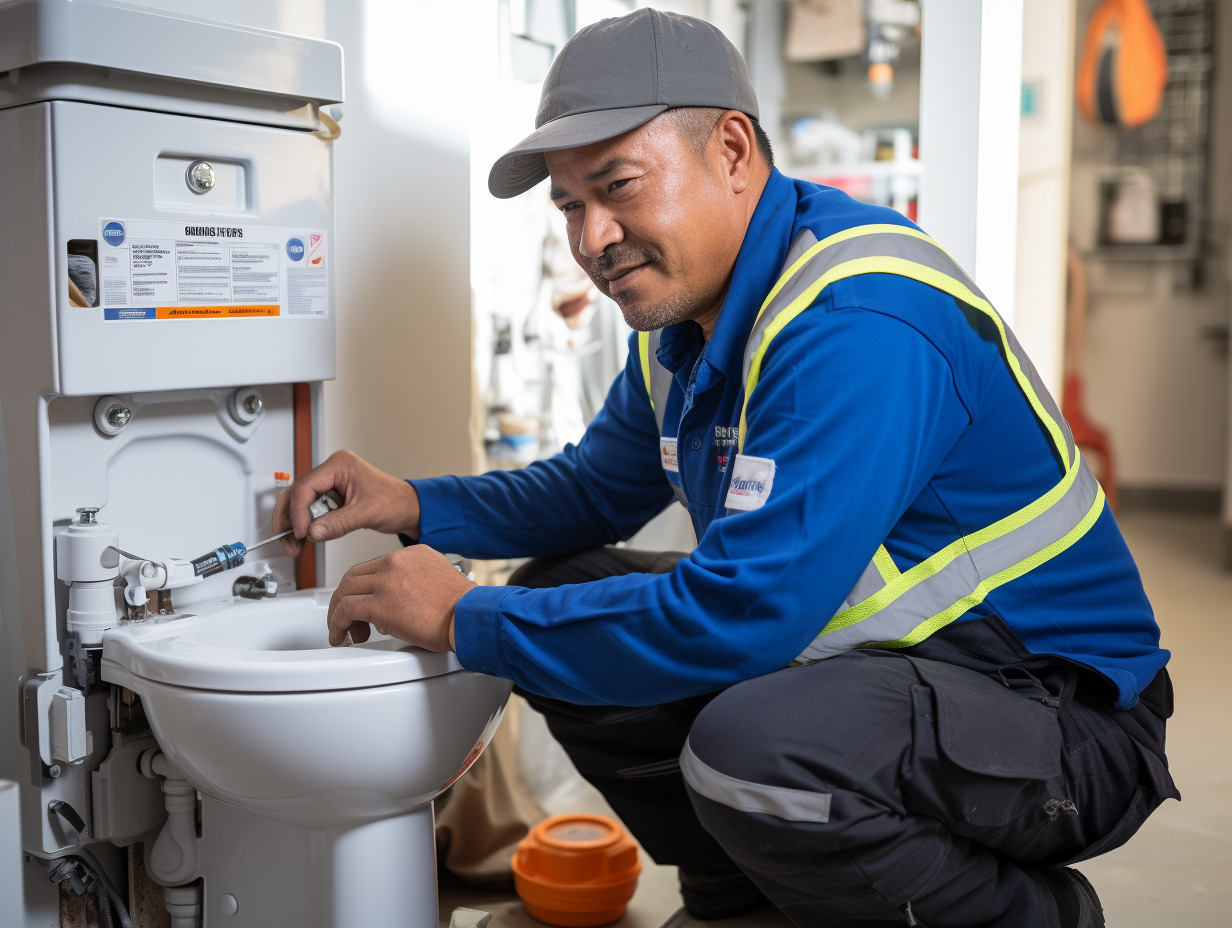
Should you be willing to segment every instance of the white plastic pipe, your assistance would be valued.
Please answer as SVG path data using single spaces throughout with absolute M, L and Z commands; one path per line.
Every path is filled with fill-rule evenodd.
M 164 889 L 164 898 L 165 906 L 170 916 L 170 928 L 200 928 L 202 912 L 202 897 L 201 888 L 197 883 L 184 886 L 169 886 Z
M 196 826 L 196 789 L 183 779 L 161 751 L 151 750 L 141 755 L 140 770 L 147 777 L 164 777 L 163 790 L 168 817 L 154 844 L 147 861 L 147 870 L 152 880 L 166 887 L 176 887 L 196 879 L 198 875 L 200 857 Z

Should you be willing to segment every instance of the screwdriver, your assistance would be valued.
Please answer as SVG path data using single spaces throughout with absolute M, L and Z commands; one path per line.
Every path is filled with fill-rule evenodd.
M 343 502 L 342 498 L 334 489 L 323 494 L 309 506 L 310 515 L 313 520 L 328 512 L 340 508 Z M 292 534 L 293 529 L 288 529 L 269 538 L 247 547 L 245 551 L 250 552 L 256 549 L 272 543 Z

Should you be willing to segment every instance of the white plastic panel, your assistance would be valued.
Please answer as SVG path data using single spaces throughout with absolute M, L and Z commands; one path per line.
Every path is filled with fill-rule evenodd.
M 21 866 L 19 787 L 17 783 L 9 780 L 0 780 L 0 925 L 18 926 L 24 922 L 23 888 Z
M 77 103 L 51 103 L 54 146 L 57 309 L 60 393 L 78 395 L 333 379 L 335 375 L 335 342 L 330 149 L 328 143 L 310 133 Z M 281 315 L 228 318 L 169 318 L 134 321 L 105 321 L 101 307 L 74 305 L 69 293 L 68 242 L 96 242 L 100 256 L 108 249 L 99 230 L 112 221 L 158 221 L 193 226 L 243 227 L 247 237 L 261 240 L 261 229 L 325 230 L 326 244 L 322 266 L 328 274 L 327 312 L 320 316 Z M 190 210 L 174 200 L 158 165 L 198 157 L 243 167 L 246 205 L 237 210 L 235 190 L 229 185 L 194 199 Z
M 278 491 L 274 484 L 274 471 L 293 471 L 292 390 L 286 385 L 260 387 L 264 410 L 257 422 L 242 427 L 233 420 L 227 406 L 232 389 L 120 395 L 133 411 L 133 418 L 119 435 L 105 436 L 94 424 L 95 397 L 60 397 L 50 402 L 50 508 L 53 521 L 63 525 L 80 506 L 100 507 L 97 518 L 117 532 L 121 548 L 143 556 L 193 558 L 219 546 L 239 541 L 249 545 L 266 537 Z M 238 575 L 258 573 L 266 562 L 288 587 L 294 575 L 292 562 L 277 544 L 255 551 L 244 566 L 172 592 L 176 608 L 230 594 L 231 586 Z
M 210 156 L 208 152 L 188 156 L 166 153 L 159 155 L 155 163 L 154 179 L 155 187 L 155 205 L 159 210 L 195 213 L 246 213 L 249 208 L 249 172 L 246 163 L 230 161 Z M 195 193 L 186 182 L 187 170 L 197 160 L 207 160 L 215 172 L 216 180 L 214 188 L 205 194 Z
M 62 63 L 128 71 L 178 82 L 191 82 L 324 102 L 342 101 L 342 49 L 337 43 L 176 15 L 105 0 L 12 0 L 0 4 L 0 71 L 52 63 Z

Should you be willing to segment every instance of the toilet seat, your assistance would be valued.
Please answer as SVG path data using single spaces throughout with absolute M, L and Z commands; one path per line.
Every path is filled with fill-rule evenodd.
M 369 642 L 335 649 L 328 645 L 326 619 L 331 590 L 308 590 L 255 602 L 231 598 L 197 606 L 197 615 L 118 626 L 104 634 L 103 661 L 134 676 L 155 682 L 199 690 L 245 693 L 319 692 L 394 685 L 463 670 L 454 653 L 429 652 L 373 630 Z

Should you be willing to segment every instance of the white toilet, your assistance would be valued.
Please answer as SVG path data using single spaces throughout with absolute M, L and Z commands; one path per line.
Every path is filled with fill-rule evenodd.
M 229 599 L 195 605 L 196 616 L 115 627 L 104 636 L 102 677 L 137 694 L 165 759 L 149 762 L 151 773 L 169 774 L 167 793 L 179 776 L 202 794 L 200 841 L 173 812 L 146 865 L 175 884 L 204 876 L 205 925 L 214 926 L 433 926 L 437 919 L 432 800 L 475 762 L 497 727 L 512 685 L 506 681 L 464 671 L 453 653 L 431 653 L 376 633 L 364 644 L 330 649 L 325 620 L 330 591 L 309 590 L 259 602 Z

